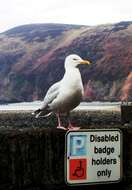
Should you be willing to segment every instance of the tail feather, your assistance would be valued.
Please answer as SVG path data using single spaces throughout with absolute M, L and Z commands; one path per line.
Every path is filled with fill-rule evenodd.
M 48 117 L 48 116 L 52 114 L 50 113 L 53 113 L 48 110 L 36 109 L 38 110 L 36 110 L 31 114 L 35 115 L 35 118 L 44 117 Z
M 35 115 L 41 112 L 43 110 L 40 109 L 35 110 L 32 114 Z

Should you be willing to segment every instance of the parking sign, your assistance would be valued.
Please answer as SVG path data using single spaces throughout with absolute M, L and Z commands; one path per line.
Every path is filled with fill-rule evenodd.
M 116 182 L 120 181 L 122 176 L 122 135 L 121 131 L 117 129 L 107 130 L 102 129 L 98 130 L 93 129 L 95 130 L 86 130 L 72 131 L 68 131 L 66 135 L 66 142 L 65 169 L 65 179 L 67 183 L 67 184 L 71 185 L 86 184 L 105 183 L 109 183 Z

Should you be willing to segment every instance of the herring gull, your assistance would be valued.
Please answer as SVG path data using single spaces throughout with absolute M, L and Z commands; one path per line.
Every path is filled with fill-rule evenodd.
M 58 124 L 57 128 L 59 129 L 70 130 L 75 130 L 79 129 L 77 127 L 73 127 L 69 118 L 69 124 L 67 128 L 66 128 L 61 124 L 60 115 L 62 113 L 67 113 L 69 116 L 70 111 L 72 110 L 79 105 L 82 99 L 84 92 L 81 76 L 80 72 L 77 66 L 80 64 L 90 64 L 90 61 L 86 60 L 84 60 L 79 56 L 75 54 L 70 54 L 72 55 L 67 56 L 65 60 L 65 73 L 62 79 L 58 82 L 57 82 L 50 87 L 45 96 L 41 108 L 35 111 L 34 112 L 36 118 L 40 117 L 44 117 L 49 116 L 52 112 L 56 113 L 56 115 L 58 119 Z

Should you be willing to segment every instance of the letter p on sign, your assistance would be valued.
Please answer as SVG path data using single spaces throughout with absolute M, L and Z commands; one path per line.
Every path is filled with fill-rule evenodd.
M 84 135 L 78 135 L 74 136 L 76 135 L 72 136 L 71 134 L 70 139 L 71 137 L 70 142 L 70 156 L 81 156 L 79 155 L 83 156 L 81 155 L 86 155 L 86 136 Z

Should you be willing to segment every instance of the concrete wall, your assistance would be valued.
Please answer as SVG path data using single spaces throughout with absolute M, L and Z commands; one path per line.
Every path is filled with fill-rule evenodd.
M 122 130 L 123 134 L 123 179 L 120 183 L 114 184 L 97 185 L 78 187 L 70 187 L 65 184 L 64 179 L 64 159 L 65 137 L 65 131 L 61 130 L 47 128 L 45 130 L 44 126 L 37 128 L 30 127 L 26 128 L 12 128 L 0 127 L 0 190 L 17 190 L 21 189 L 26 190 L 52 189 L 63 189 L 61 188 L 70 189 L 95 189 L 93 190 L 117 188 L 122 189 L 132 189 L 132 124 L 127 124 L 123 125 L 119 124 L 111 126 L 112 125 L 91 125 L 86 128 L 118 128 Z

